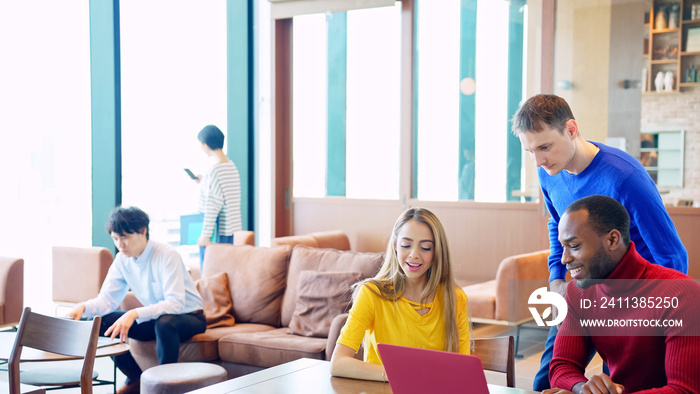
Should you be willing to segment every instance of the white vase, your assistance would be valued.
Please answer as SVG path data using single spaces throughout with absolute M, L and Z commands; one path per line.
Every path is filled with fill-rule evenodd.
M 656 91 L 659 92 L 663 91 L 664 83 L 664 73 L 660 70 L 657 74 L 654 82 Z
M 674 77 L 673 73 L 671 71 L 667 71 L 664 78 L 664 90 L 668 92 L 673 91 L 673 87 Z

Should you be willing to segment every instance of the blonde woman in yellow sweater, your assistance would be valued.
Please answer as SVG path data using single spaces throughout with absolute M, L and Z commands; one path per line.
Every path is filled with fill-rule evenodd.
M 353 291 L 353 304 L 347 321 L 341 332 L 331 360 L 331 375 L 336 376 L 379 381 L 387 381 L 386 374 L 376 347 L 377 342 L 470 354 L 470 324 L 468 316 L 466 295 L 457 284 L 454 278 L 447 237 L 443 227 L 436 215 L 427 209 L 414 207 L 407 210 L 398 218 L 387 246 L 385 259 L 376 277 L 355 284 Z M 364 361 L 353 358 L 364 342 Z

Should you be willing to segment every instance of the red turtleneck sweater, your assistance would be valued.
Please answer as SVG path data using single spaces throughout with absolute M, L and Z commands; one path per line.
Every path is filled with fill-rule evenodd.
M 576 383 L 589 381 L 584 375 L 589 356 L 594 348 L 609 366 L 612 381 L 625 386 L 625 393 L 639 392 L 650 393 L 700 393 L 700 284 L 682 273 L 650 263 L 639 255 L 633 242 L 625 256 L 607 280 L 586 289 L 580 289 L 573 283 L 568 284 L 566 297 L 568 312 L 556 338 L 553 360 L 550 365 L 550 386 L 571 390 Z M 655 322 L 662 322 L 671 320 L 681 321 L 683 326 L 669 327 L 654 327 Z M 605 323 L 607 327 L 594 327 L 581 321 L 594 320 Z M 608 327 L 611 322 L 619 326 Z

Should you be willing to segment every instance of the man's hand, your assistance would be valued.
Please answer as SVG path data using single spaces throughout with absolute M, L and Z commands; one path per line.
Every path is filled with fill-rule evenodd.
M 564 280 L 556 279 L 550 282 L 550 291 L 560 294 L 563 297 L 565 297 L 567 284 Z M 557 308 L 552 304 L 552 319 L 556 319 L 558 312 Z M 557 327 L 561 326 L 558 323 Z
M 625 390 L 623 385 L 614 383 L 608 375 L 601 373 L 601 374 L 592 376 L 587 382 L 580 382 L 573 386 L 573 393 L 578 394 L 621 394 Z
M 113 339 L 119 335 L 121 342 L 125 342 L 128 336 L 128 332 L 130 328 L 138 317 L 138 313 L 134 310 L 130 310 L 123 314 L 119 319 L 114 322 L 114 324 L 107 329 L 104 334 L 106 336 L 110 336 L 111 339 Z
M 550 291 L 555 292 L 559 294 L 563 297 L 566 295 L 566 290 L 567 284 L 564 280 L 558 279 L 556 279 L 550 282 Z
M 567 390 L 556 388 L 551 388 L 542 391 L 542 394 L 573 394 L 572 392 Z
M 198 246 L 202 246 L 205 247 L 211 244 L 211 237 L 204 236 L 200 236 L 198 239 L 197 244 Z
M 87 307 L 83 304 L 79 304 L 71 310 L 66 316 L 71 318 L 74 320 L 80 320 L 86 308 Z

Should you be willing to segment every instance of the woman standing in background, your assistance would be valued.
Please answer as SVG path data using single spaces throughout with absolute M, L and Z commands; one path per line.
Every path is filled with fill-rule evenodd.
M 216 161 L 204 176 L 198 176 L 197 180 L 201 185 L 199 203 L 199 211 L 204 214 L 202 231 L 197 243 L 200 248 L 200 274 L 203 269 L 203 261 L 206 246 L 212 243 L 212 238 L 215 227 L 217 231 L 216 242 L 221 243 L 233 243 L 233 232 L 242 230 L 242 223 L 240 210 L 241 200 L 241 190 L 239 173 L 235 165 L 223 152 L 224 134 L 219 128 L 213 125 L 207 125 L 198 133 L 198 139 L 205 154 Z

